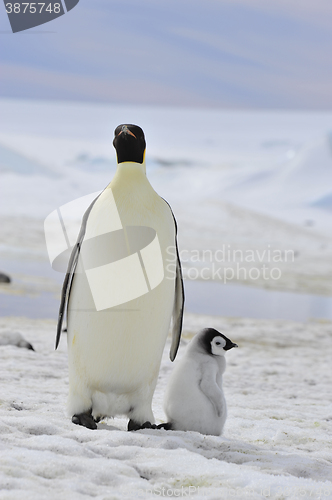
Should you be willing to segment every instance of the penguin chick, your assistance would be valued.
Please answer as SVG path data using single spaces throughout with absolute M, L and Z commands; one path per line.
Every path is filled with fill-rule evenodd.
M 20 332 L 5 330 L 7 331 L 1 331 L 0 334 L 0 345 L 13 345 L 19 347 L 25 348 L 31 350 L 35 351 L 34 350 L 33 346 L 27 341 L 24 338 Z
M 206 328 L 199 332 L 191 341 L 187 347 L 183 357 L 174 369 L 169 380 L 164 400 L 164 410 L 168 420 L 166 427 L 173 430 L 194 431 L 210 435 L 221 435 L 227 415 L 227 409 L 222 387 L 222 375 L 226 368 L 225 352 L 238 345 L 213 328 Z
M 11 278 L 7 275 L 1 272 L 0 273 L 0 283 L 9 283 L 11 282 Z

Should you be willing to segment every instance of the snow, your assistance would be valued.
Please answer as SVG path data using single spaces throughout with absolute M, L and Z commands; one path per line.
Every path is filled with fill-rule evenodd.
M 178 355 L 180 359 L 190 338 L 203 326 L 213 326 L 238 343 L 239 349 L 227 352 L 227 366 L 224 378 L 224 391 L 228 407 L 228 416 L 223 437 L 204 436 L 194 432 L 156 430 L 126 431 L 126 418 L 99 422 L 96 432 L 74 425 L 66 414 L 66 401 L 68 386 L 66 342 L 64 337 L 58 351 L 54 351 L 55 322 L 50 320 L 32 320 L 24 318 L 0 318 L 0 330 L 19 330 L 34 347 L 35 352 L 10 345 L 0 345 L 0 374 L 2 381 L 0 412 L 0 487 L 3 499 L 33 499 L 56 498 L 76 500 L 91 497 L 98 499 L 149 498 L 156 496 L 183 496 L 190 493 L 192 498 L 247 498 L 332 499 L 332 445 L 331 435 L 332 405 L 330 394 L 332 379 L 330 364 L 332 353 L 332 323 L 299 323 L 186 315 L 182 345 Z M 168 359 L 169 341 L 165 350 L 154 400 L 154 412 L 158 424 L 164 420 L 162 401 L 166 383 L 173 365 Z
M 278 169 L 273 169 L 267 172 L 249 173 L 239 186 L 234 186 L 229 194 L 237 196 L 241 193 L 243 205 L 254 207 L 270 213 L 289 220 L 296 220 L 296 216 L 292 215 L 290 208 L 302 208 L 312 205 L 320 206 L 316 201 L 330 193 L 330 186 L 332 182 L 332 153 L 330 136 L 324 136 L 307 144 L 284 165 L 280 165 Z M 288 210 L 288 216 L 284 212 L 284 208 Z M 280 207 L 281 203 L 284 207 Z
M 317 206 L 322 208 L 326 210 L 332 210 L 332 193 L 330 193 L 317 200 L 312 204 L 315 206 Z

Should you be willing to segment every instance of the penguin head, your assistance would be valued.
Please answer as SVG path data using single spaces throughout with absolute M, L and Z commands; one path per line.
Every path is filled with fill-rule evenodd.
M 142 129 L 139 126 L 130 124 L 122 124 L 117 127 L 114 132 L 114 137 L 113 144 L 116 150 L 118 163 L 129 162 L 133 162 L 142 164 L 144 160 L 146 145 L 144 133 Z
M 198 333 L 199 337 L 200 347 L 207 353 L 211 355 L 222 356 L 224 355 L 226 351 L 238 346 L 225 336 L 216 330 L 212 328 L 207 328 Z

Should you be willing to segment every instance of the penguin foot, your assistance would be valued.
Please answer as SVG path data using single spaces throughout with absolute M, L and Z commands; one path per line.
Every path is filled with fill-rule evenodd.
M 157 429 L 173 430 L 172 429 L 172 424 L 169 422 L 165 423 L 164 423 L 157 425 Z
M 91 409 L 86 412 L 79 414 L 77 414 L 73 415 L 72 420 L 74 424 L 83 426 L 90 429 L 97 429 L 97 425 L 93 417 L 92 416 L 92 409 Z
M 105 416 L 95 416 L 97 417 L 93 417 L 94 422 L 97 423 L 98 423 L 102 420 L 106 418 Z
M 150 429 L 155 429 L 158 427 L 154 424 L 151 424 L 151 422 L 147 421 L 142 424 L 140 424 L 137 422 L 131 419 L 130 419 L 128 423 L 127 431 L 135 431 L 137 430 L 149 428 Z

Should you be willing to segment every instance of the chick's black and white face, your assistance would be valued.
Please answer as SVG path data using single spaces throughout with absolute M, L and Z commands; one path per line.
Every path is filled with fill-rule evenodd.
M 239 347 L 228 338 L 221 333 L 216 330 L 212 328 L 206 328 L 197 334 L 198 344 L 203 351 L 208 354 L 221 356 L 225 354 L 225 351 L 232 349 L 234 347 Z
M 225 347 L 226 346 L 226 342 L 225 339 L 220 336 L 217 336 L 213 338 L 211 342 L 211 353 L 214 355 L 220 356 L 224 356 L 225 354 L 224 346 Z

